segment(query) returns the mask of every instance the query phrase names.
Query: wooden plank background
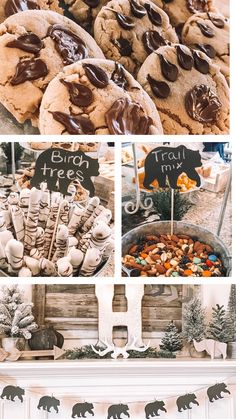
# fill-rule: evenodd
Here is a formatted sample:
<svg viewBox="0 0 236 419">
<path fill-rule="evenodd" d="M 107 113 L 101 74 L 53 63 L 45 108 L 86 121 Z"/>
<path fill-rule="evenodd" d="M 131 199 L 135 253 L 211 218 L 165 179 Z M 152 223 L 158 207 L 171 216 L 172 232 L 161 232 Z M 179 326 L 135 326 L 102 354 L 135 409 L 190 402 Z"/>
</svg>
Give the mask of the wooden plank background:
<svg viewBox="0 0 236 419">
<path fill-rule="evenodd" d="M 48 285 L 44 286 L 38 285 L 34 285 L 33 295 L 36 319 L 40 325 L 46 324 L 51 324 L 59 330 L 69 331 L 84 330 L 90 331 L 97 330 L 98 324 L 98 305 L 95 293 L 95 285 Z M 158 285 L 146 285 L 142 306 L 143 332 L 162 332 L 170 320 L 174 320 L 179 329 L 181 329 L 182 321 L 182 304 L 179 298 L 169 303 L 164 296 L 153 296 L 152 293 L 158 290 Z M 115 285 L 115 296 L 113 300 L 113 309 L 117 311 L 125 311 L 127 308 L 127 302 L 124 294 L 125 288 L 123 285 Z M 176 285 L 179 295 L 182 295 L 182 285 Z"/>
</svg>

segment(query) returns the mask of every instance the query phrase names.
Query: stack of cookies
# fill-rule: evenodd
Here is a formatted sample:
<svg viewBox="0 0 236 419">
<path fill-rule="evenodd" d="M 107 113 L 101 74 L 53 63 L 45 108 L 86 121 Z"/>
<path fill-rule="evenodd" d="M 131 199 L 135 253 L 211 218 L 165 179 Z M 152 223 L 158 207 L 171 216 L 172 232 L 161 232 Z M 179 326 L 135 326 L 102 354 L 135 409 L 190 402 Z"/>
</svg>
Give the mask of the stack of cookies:
<svg viewBox="0 0 236 419">
<path fill-rule="evenodd" d="M 229 130 L 229 26 L 226 6 L 219 10 L 217 0 L 110 0 L 64 0 L 73 20 L 64 16 L 57 0 L 3 0 L 0 9 L 0 56 L 2 68 L 0 76 L 0 102 L 21 124 L 30 119 L 33 126 L 37 126 L 41 134 L 65 135 L 94 134 L 127 135 L 132 134 L 227 134 Z"/>
</svg>

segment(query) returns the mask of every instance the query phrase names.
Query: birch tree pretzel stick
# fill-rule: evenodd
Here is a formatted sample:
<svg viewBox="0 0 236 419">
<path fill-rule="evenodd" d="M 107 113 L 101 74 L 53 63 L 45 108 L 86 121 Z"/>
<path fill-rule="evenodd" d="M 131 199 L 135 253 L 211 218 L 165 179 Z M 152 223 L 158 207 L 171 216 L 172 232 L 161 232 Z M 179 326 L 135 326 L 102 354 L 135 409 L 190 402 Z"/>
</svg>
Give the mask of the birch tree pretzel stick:
<svg viewBox="0 0 236 419">
<path fill-rule="evenodd" d="M 58 208 L 57 218 L 56 219 L 53 233 L 50 247 L 49 249 L 48 260 L 51 260 L 51 255 L 55 239 L 57 230 L 58 222 L 59 224 L 60 213 L 62 205 L 62 201 L 63 203 L 62 199 L 61 201 Z"/>
</svg>

